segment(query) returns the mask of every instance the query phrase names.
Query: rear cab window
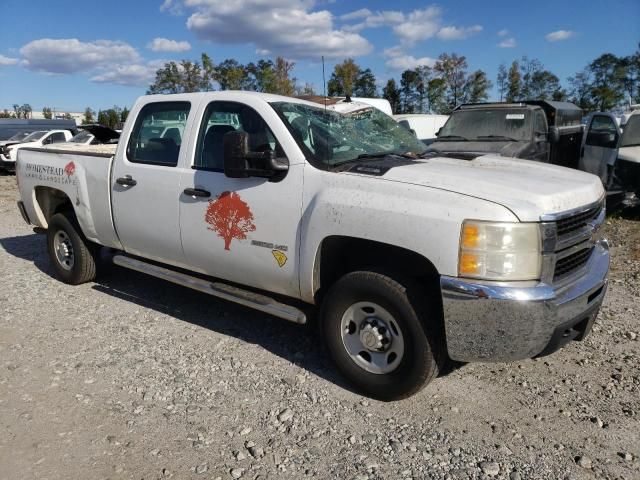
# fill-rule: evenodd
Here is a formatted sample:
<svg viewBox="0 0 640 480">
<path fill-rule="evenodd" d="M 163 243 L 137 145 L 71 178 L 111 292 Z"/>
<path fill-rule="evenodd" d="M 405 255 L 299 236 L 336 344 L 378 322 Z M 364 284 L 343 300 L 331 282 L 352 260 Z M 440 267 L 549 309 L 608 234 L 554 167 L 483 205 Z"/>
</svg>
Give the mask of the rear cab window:
<svg viewBox="0 0 640 480">
<path fill-rule="evenodd" d="M 174 167 L 177 165 L 185 129 L 191 106 L 190 102 L 158 102 L 147 104 L 140 110 L 131 134 L 127 148 L 127 157 L 130 162 Z"/>
</svg>

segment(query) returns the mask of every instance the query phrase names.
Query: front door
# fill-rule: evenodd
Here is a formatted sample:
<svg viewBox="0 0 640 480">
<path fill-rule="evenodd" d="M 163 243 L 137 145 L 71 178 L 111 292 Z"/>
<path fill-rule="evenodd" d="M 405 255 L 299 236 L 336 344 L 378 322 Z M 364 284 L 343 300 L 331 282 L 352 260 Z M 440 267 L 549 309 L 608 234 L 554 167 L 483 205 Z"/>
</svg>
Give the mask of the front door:
<svg viewBox="0 0 640 480">
<path fill-rule="evenodd" d="M 261 115 L 270 114 L 273 121 L 278 121 L 274 111 L 260 112 L 243 103 L 214 101 L 202 107 L 202 118 L 191 168 L 183 173 L 181 187 L 184 191 L 180 201 L 180 217 L 182 241 L 186 259 L 191 268 L 212 276 L 270 291 L 292 296 L 299 295 L 297 245 L 301 212 L 303 163 L 292 164 L 284 177 L 275 181 L 259 178 L 229 178 L 224 175 L 223 138 L 226 132 L 241 131 L 249 133 L 249 147 L 253 151 L 273 150 L 278 157 L 287 155 Z"/>
<path fill-rule="evenodd" d="M 189 102 L 173 102 L 148 103 L 139 112 L 126 149 L 119 149 L 112 177 L 112 201 L 115 227 L 125 252 L 168 263 L 184 265 L 184 258 L 180 239 L 179 224 L 180 173 L 178 165 L 180 156 L 184 154 L 182 138 L 191 106 Z M 168 137 L 165 132 L 172 132 Z M 175 129 L 180 133 L 176 136 Z"/>
<path fill-rule="evenodd" d="M 590 119 L 583 140 L 579 169 L 599 176 L 605 186 L 608 184 L 608 173 L 614 165 L 617 154 L 617 146 L 620 135 L 620 131 L 613 116 L 605 113 L 596 113 Z"/>
<path fill-rule="evenodd" d="M 540 109 L 534 111 L 534 135 L 535 151 L 533 160 L 544 162 L 549 162 L 549 158 L 550 148 L 548 136 L 548 128 L 545 113 Z"/>
</svg>

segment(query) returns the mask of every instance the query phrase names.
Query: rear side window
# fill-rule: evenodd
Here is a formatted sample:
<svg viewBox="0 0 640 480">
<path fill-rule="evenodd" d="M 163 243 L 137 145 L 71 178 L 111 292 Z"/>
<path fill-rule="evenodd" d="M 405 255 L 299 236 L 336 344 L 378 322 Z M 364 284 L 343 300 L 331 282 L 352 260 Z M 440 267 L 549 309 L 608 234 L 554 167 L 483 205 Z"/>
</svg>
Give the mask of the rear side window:
<svg viewBox="0 0 640 480">
<path fill-rule="evenodd" d="M 168 166 L 175 167 L 178 162 L 179 154 L 185 127 L 191 106 L 189 102 L 159 102 L 148 104 L 141 109 L 132 132 L 127 149 L 127 157 L 130 162 Z"/>
<path fill-rule="evenodd" d="M 65 133 L 59 132 L 52 134 L 51 139 L 51 143 L 61 143 L 66 141 L 66 138 L 64 134 Z"/>
</svg>

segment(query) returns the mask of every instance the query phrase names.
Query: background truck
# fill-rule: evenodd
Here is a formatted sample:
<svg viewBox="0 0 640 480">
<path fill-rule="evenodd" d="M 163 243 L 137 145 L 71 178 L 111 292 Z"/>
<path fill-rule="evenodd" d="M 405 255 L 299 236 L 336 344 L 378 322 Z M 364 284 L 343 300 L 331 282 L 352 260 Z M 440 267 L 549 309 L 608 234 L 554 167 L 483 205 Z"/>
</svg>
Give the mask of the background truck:
<svg viewBox="0 0 640 480">
<path fill-rule="evenodd" d="M 437 139 L 437 133 L 443 126 L 449 117 L 447 115 L 425 114 L 400 114 L 392 116 L 398 123 L 412 132 L 421 141 L 426 145 L 429 145 Z"/>
<path fill-rule="evenodd" d="M 593 114 L 588 117 L 582 142 L 580 162 L 579 168 L 599 176 L 607 189 L 608 201 L 610 208 L 616 205 L 637 206 L 640 202 L 640 111 L 635 111 L 626 117 L 622 129 L 613 114 L 598 112 Z"/>
<path fill-rule="evenodd" d="M 17 166 L 21 213 L 27 222 L 47 231 L 47 252 L 60 279 L 73 285 L 95 279 L 101 246 L 111 249 L 114 263 L 302 324 L 318 312 L 319 333 L 337 367 L 361 392 L 386 400 L 409 397 L 433 379 L 448 358 L 461 361 L 507 361 L 547 354 L 588 334 L 605 295 L 609 260 L 608 245 L 596 235 L 604 216 L 602 183 L 596 176 L 555 166 L 491 156 L 478 157 L 426 156 L 426 146 L 387 115 L 370 106 L 344 115 L 303 100 L 259 93 L 229 91 L 141 97 L 132 109 L 114 155 L 104 149 L 110 145 L 88 146 L 83 152 L 48 147 L 20 149 Z"/>
<path fill-rule="evenodd" d="M 438 134 L 437 140 L 431 144 L 431 151 L 438 153 L 459 153 L 480 154 L 493 153 L 505 156 L 540 161 L 574 168 L 578 167 L 583 128 L 581 124 L 582 110 L 572 103 L 549 101 L 529 101 L 517 103 L 497 103 L 465 104 L 456 108 Z"/>
</svg>

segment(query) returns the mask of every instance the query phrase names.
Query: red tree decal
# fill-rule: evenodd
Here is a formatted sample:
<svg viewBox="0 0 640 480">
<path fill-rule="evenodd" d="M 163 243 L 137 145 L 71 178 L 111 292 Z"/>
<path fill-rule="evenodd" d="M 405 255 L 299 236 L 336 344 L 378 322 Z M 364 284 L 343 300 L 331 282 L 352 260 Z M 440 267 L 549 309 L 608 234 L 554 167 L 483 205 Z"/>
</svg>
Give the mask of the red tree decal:
<svg viewBox="0 0 640 480">
<path fill-rule="evenodd" d="M 76 169 L 75 165 L 73 161 L 71 161 L 64 167 L 64 171 L 67 176 L 69 177 L 75 173 L 75 169 Z"/>
<path fill-rule="evenodd" d="M 236 192 L 230 192 L 226 191 L 219 195 L 216 200 L 209 200 L 209 204 L 205 216 L 205 221 L 210 225 L 208 229 L 216 232 L 218 236 L 224 239 L 225 250 L 230 250 L 230 246 L 232 239 L 246 239 L 246 233 L 257 230 L 252 221 L 254 217 L 249 207 Z"/>
</svg>

